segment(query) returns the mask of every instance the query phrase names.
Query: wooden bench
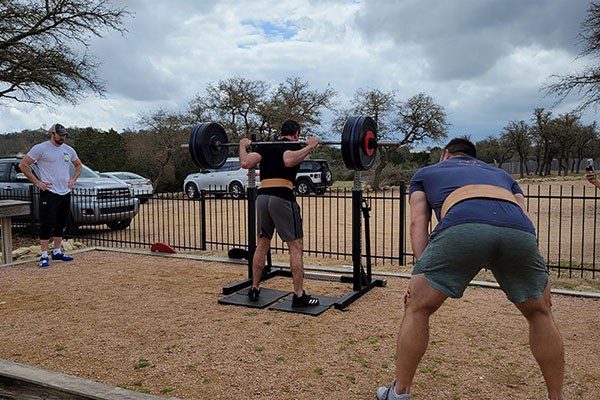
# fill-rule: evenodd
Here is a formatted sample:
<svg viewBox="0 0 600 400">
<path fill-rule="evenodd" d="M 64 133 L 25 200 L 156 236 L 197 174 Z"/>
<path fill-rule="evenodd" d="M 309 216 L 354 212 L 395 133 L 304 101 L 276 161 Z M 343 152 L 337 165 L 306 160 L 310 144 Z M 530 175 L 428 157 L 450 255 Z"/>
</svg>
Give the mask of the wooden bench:
<svg viewBox="0 0 600 400">
<path fill-rule="evenodd" d="M 69 375 L 42 369 L 5 360 L 0 360 L 0 399 L 55 400 L 165 400 L 165 398 L 139 393 L 89 380 Z"/>
<path fill-rule="evenodd" d="M 1 222 L 2 244 L 3 263 L 7 264 L 12 262 L 12 227 L 11 218 L 15 216 L 28 215 L 30 212 L 30 202 L 14 200 L 0 200 L 0 218 Z"/>
</svg>

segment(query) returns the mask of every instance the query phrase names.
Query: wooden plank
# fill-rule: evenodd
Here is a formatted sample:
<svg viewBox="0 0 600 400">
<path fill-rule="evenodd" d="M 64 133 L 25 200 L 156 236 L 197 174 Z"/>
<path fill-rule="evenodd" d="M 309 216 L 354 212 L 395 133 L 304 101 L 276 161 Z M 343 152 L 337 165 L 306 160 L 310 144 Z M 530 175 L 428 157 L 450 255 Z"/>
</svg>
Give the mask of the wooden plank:
<svg viewBox="0 0 600 400">
<path fill-rule="evenodd" d="M 11 200 L 0 200 L 0 217 L 9 217 L 21 215 L 28 215 L 30 212 L 30 202 L 25 201 Z"/>
<path fill-rule="evenodd" d="M 163 400 L 165 398 L 136 392 L 69 375 L 21 364 L 6 360 L 0 360 L 0 399 L 53 400 Z"/>
</svg>

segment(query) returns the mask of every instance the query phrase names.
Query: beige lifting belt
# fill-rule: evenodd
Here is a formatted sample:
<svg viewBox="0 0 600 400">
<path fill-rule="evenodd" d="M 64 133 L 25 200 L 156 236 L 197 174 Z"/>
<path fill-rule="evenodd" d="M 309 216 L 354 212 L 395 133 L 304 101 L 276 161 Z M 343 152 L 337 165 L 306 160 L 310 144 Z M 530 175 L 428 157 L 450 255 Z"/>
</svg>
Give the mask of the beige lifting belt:
<svg viewBox="0 0 600 400">
<path fill-rule="evenodd" d="M 267 179 L 261 180 L 261 188 L 283 187 L 290 188 L 288 189 L 293 189 L 293 183 L 290 181 L 286 179 L 280 178 L 269 178 L 271 179 Z"/>
<path fill-rule="evenodd" d="M 441 209 L 441 218 L 443 218 L 452 207 L 458 203 L 468 199 L 479 198 L 484 198 L 502 200 L 514 203 L 518 206 L 520 206 L 512 192 L 506 189 L 493 185 L 475 184 L 473 185 L 467 185 L 454 190 L 445 200 Z"/>
</svg>

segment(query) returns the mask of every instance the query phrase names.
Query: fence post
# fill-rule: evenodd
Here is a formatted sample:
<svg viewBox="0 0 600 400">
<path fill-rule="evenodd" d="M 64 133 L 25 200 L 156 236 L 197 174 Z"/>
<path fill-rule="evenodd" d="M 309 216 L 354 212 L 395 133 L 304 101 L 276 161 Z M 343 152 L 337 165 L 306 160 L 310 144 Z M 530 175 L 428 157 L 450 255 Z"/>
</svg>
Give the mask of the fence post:
<svg viewBox="0 0 600 400">
<path fill-rule="evenodd" d="M 406 204 L 406 192 L 405 183 L 401 181 L 400 188 L 400 212 L 399 235 L 399 247 L 400 261 L 400 265 L 406 265 L 406 253 L 405 245 L 406 219 L 406 210 L 405 212 Z"/>
<path fill-rule="evenodd" d="M 200 236 L 200 250 L 206 250 L 206 211 L 205 192 L 203 189 L 200 193 L 200 201 L 199 199 L 200 207 L 200 217 L 201 221 Z"/>
</svg>

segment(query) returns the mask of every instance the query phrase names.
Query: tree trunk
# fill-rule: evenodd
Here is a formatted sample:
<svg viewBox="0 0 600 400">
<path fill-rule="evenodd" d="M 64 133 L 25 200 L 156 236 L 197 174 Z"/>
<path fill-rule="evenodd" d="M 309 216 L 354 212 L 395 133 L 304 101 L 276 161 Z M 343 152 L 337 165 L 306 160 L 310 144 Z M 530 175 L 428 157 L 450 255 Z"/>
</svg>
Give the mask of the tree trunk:
<svg viewBox="0 0 600 400">
<path fill-rule="evenodd" d="M 388 162 L 383 159 L 382 158 L 375 169 L 373 176 L 372 185 L 373 190 L 378 191 L 380 188 L 381 178 L 381 174 L 383 170 L 387 165 Z"/>
<path fill-rule="evenodd" d="M 372 186 L 373 190 L 378 191 L 380 188 L 381 179 L 381 175 L 383 170 L 387 165 L 389 161 L 388 158 L 388 152 L 382 148 L 379 148 L 378 150 L 380 154 L 380 160 L 374 172 L 372 182 Z"/>
<path fill-rule="evenodd" d="M 520 178 L 522 178 L 524 177 L 523 166 L 523 162 L 522 158 L 519 158 L 519 172 Z"/>
</svg>

